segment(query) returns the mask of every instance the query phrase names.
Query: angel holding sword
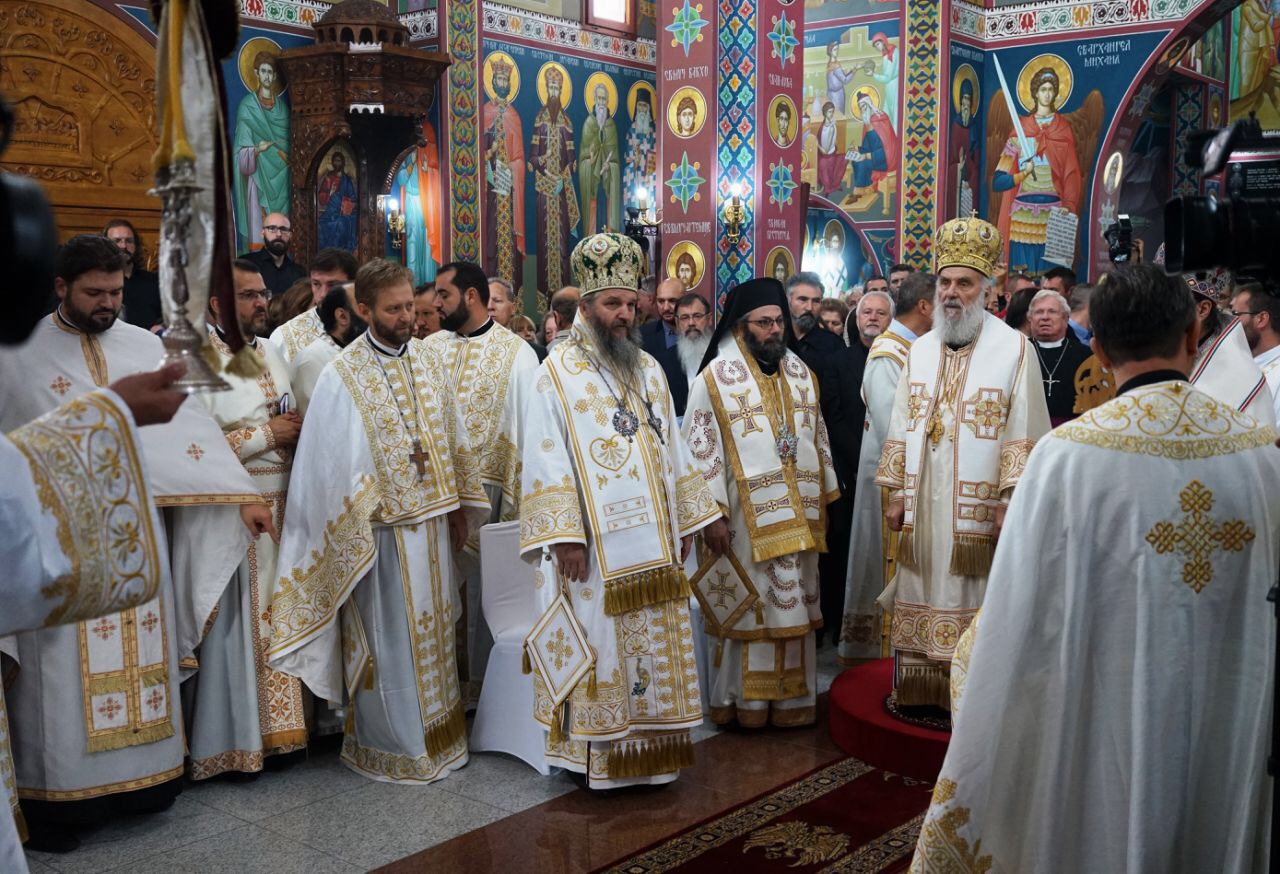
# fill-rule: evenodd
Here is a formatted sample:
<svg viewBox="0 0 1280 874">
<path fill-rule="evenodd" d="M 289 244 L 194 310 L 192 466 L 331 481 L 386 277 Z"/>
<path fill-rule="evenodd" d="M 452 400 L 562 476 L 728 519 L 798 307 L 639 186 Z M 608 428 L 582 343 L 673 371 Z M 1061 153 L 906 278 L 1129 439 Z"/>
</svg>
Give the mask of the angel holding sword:
<svg viewBox="0 0 1280 874">
<path fill-rule="evenodd" d="M 1011 270 L 1036 275 L 1058 265 L 1045 259 L 1045 246 L 1051 224 L 1057 222 L 1069 227 L 1078 223 L 1086 189 L 1085 168 L 1091 166 L 1103 115 L 1102 97 L 1096 89 L 1087 96 L 1081 108 L 1067 115 L 1058 111 L 1070 95 L 1072 75 L 1065 61 L 1047 54 L 1028 63 L 1017 82 L 1024 108 L 1033 109 L 1033 114 L 1013 117 L 1016 106 L 1006 84 L 1002 80 L 1002 94 L 992 99 L 988 146 L 992 209 L 1005 244 L 1005 259 Z"/>
</svg>

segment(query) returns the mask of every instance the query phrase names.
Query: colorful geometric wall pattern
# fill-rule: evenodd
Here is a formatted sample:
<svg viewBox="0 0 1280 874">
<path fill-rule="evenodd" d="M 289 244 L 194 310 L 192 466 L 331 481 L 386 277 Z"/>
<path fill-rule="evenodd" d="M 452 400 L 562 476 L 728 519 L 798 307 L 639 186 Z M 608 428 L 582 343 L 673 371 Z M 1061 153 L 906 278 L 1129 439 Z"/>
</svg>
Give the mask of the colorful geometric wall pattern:
<svg viewBox="0 0 1280 874">
<path fill-rule="evenodd" d="M 755 0 L 720 0 L 718 95 L 719 150 L 717 155 L 719 167 L 718 192 L 722 203 L 730 203 L 733 185 L 738 185 L 746 216 L 742 228 L 742 235 L 736 245 L 730 244 L 724 234 L 717 234 L 716 273 L 717 313 L 722 307 L 725 296 L 733 286 L 752 278 L 754 255 L 754 219 L 756 211 L 755 170 L 756 138 L 755 110 L 756 94 L 757 9 Z"/>
<path fill-rule="evenodd" d="M 929 269 L 937 199 L 937 135 L 940 118 L 940 4 L 933 0 L 907 0 L 904 11 L 905 23 L 903 44 L 905 57 L 902 173 L 903 171 L 901 227 L 903 261 L 923 270 Z"/>
<path fill-rule="evenodd" d="M 478 33 L 477 28 L 479 0 L 459 0 L 449 3 L 445 35 L 445 47 L 452 59 L 448 79 L 448 99 L 450 152 L 448 158 L 450 169 L 449 199 L 450 203 L 452 260 L 480 261 L 479 228 L 478 63 Z"/>
</svg>

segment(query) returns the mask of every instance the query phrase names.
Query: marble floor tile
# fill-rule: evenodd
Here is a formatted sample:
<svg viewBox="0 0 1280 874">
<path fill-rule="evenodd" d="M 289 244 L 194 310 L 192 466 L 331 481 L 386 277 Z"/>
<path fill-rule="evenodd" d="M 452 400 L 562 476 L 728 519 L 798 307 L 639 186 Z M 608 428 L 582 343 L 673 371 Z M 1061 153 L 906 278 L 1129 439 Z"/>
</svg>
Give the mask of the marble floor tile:
<svg viewBox="0 0 1280 874">
<path fill-rule="evenodd" d="M 726 732 L 712 741 L 699 745 L 695 755 L 695 766 L 682 772 L 680 781 L 700 784 L 730 793 L 737 799 L 745 800 L 804 774 L 839 757 L 841 753 L 799 743 L 788 743 L 780 739 L 781 731 L 772 730 L 767 734 Z"/>
<path fill-rule="evenodd" d="M 273 874 L 344 874 L 363 869 L 357 864 L 332 857 L 255 825 L 248 824 L 225 834 L 195 842 L 184 847 L 154 856 L 127 866 L 128 874 L 254 874 L 258 872 Z"/>
<path fill-rule="evenodd" d="M 36 853 L 30 854 L 36 860 L 64 874 L 92 874 L 128 866 L 143 859 L 230 831 L 244 825 L 243 821 L 233 816 L 206 806 L 184 792 L 169 810 L 157 814 L 129 815 L 112 821 L 101 827 L 80 832 L 81 847 L 71 853 L 59 854 Z"/>
<path fill-rule="evenodd" d="M 451 793 L 435 785 L 410 786 L 370 782 L 366 786 L 262 820 L 260 826 L 329 855 L 367 868 L 385 864 L 506 817 L 508 813 L 500 808 Z M 463 776 L 460 772 L 447 778 L 455 781 Z"/>
<path fill-rule="evenodd" d="M 284 770 L 263 772 L 254 782 L 245 783 L 211 780 L 187 785 L 185 793 L 206 805 L 250 822 L 256 822 L 274 815 L 368 785 L 369 780 L 346 767 L 339 761 L 339 751 L 335 748 L 313 753 L 309 758 Z"/>
<path fill-rule="evenodd" d="M 435 785 L 448 792 L 493 806 L 509 813 L 517 813 L 573 791 L 578 787 L 565 772 L 545 777 L 522 761 L 502 754 L 490 753 L 472 754 L 467 767 Z"/>
<path fill-rule="evenodd" d="M 29 874 L 57 874 L 57 869 L 35 859 L 31 853 L 27 853 L 27 862 L 29 869 Z"/>
<path fill-rule="evenodd" d="M 589 871 L 625 854 L 614 843 L 595 838 L 577 830 L 568 832 L 520 817 L 513 817 L 490 827 L 476 830 L 382 868 L 375 874 L 418 874 L 422 872 L 448 872 L 452 874 L 486 874 L 490 872 L 552 872 L 556 874 L 575 874 Z"/>
</svg>

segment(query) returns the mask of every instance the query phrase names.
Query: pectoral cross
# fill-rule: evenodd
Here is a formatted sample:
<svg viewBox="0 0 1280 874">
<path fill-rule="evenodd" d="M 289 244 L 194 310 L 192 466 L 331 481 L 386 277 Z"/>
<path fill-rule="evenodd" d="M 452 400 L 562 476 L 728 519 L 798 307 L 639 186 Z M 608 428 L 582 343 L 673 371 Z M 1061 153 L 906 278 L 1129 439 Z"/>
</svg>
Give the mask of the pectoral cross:
<svg viewBox="0 0 1280 874">
<path fill-rule="evenodd" d="M 1061 381 L 1057 380 L 1051 375 L 1043 379 L 1046 387 L 1046 395 L 1051 397 L 1053 393 L 1053 386 Z"/>
<path fill-rule="evenodd" d="M 416 468 L 420 482 L 425 480 L 426 467 L 426 463 L 430 458 L 429 454 L 423 450 L 419 439 L 415 437 L 412 442 L 413 444 L 413 451 L 409 454 L 409 458 Z"/>
</svg>

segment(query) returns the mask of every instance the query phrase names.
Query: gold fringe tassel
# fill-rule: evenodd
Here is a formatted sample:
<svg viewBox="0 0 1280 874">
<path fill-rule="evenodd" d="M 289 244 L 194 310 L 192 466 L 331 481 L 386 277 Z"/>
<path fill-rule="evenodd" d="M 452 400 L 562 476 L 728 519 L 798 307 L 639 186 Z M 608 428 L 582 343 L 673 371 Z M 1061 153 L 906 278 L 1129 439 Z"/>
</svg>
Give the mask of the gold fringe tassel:
<svg viewBox="0 0 1280 874">
<path fill-rule="evenodd" d="M 593 699 L 597 697 L 598 690 L 597 685 L 597 673 L 596 664 L 594 661 L 588 677 L 586 692 L 588 697 Z"/>
<path fill-rule="evenodd" d="M 208 340 L 206 339 L 201 346 L 199 352 L 200 356 L 210 368 L 214 374 L 218 374 L 223 372 L 223 365 L 221 359 L 216 350 Z"/>
<path fill-rule="evenodd" d="M 957 535 L 952 549 L 949 573 L 958 576 L 984 576 L 989 573 L 995 549 L 995 541 L 987 535 Z"/>
<path fill-rule="evenodd" d="M 564 743 L 565 737 L 563 729 L 564 709 L 563 703 L 555 708 L 552 714 L 552 720 L 549 732 L 549 744 L 553 746 L 558 746 Z"/>
<path fill-rule="evenodd" d="M 614 616 L 641 609 L 650 605 L 677 599 L 687 599 L 691 594 L 686 575 L 681 567 L 674 565 L 651 570 L 605 582 L 605 615 Z"/>
<path fill-rule="evenodd" d="M 669 773 L 694 765 L 693 745 L 687 731 L 678 734 L 639 740 L 622 740 L 611 743 L 608 760 L 608 778 L 613 779 L 637 778 Z"/>
<path fill-rule="evenodd" d="M 803 669 L 792 672 L 788 671 L 777 674 L 770 672 L 750 673 L 742 678 L 742 699 L 748 701 L 780 701 L 807 695 L 809 691 Z"/>
<path fill-rule="evenodd" d="M 533 671 L 527 645 L 522 650 L 522 674 L 527 675 L 532 674 Z"/>
<path fill-rule="evenodd" d="M 754 562 L 761 563 L 785 555 L 815 549 L 815 542 L 812 531 L 807 520 L 802 517 L 789 525 L 785 530 L 767 535 L 758 535 L 752 539 L 752 558 Z"/>
<path fill-rule="evenodd" d="M 758 625 L 763 625 L 765 621 L 763 605 L 762 601 L 758 597 L 754 605 L 754 610 L 755 620 Z"/>
<path fill-rule="evenodd" d="M 904 526 L 899 535 L 896 551 L 893 557 L 896 562 L 902 566 L 918 570 L 918 564 L 915 553 L 915 541 L 913 527 Z"/>
<path fill-rule="evenodd" d="M 265 371 L 263 362 L 252 347 L 245 345 L 237 352 L 226 365 L 225 370 L 227 374 L 248 379 L 255 379 Z M 206 342 L 206 348 L 210 345 Z"/>
<path fill-rule="evenodd" d="M 427 753 L 433 757 L 442 755 L 466 736 L 465 713 L 461 702 L 454 704 L 444 716 L 436 720 L 426 728 L 424 739 Z"/>
<path fill-rule="evenodd" d="M 125 728 L 104 737 L 89 737 L 85 748 L 89 753 L 108 752 L 148 744 L 172 737 L 175 734 L 171 720 L 166 720 L 160 724 L 130 729 Z"/>
<path fill-rule="evenodd" d="M 898 703 L 905 706 L 934 705 L 950 711 L 950 694 L 949 671 L 940 663 L 935 664 L 915 664 L 901 665 L 898 670 L 896 696 Z"/>
<path fill-rule="evenodd" d="M 365 667 L 363 679 L 363 688 L 367 691 L 372 691 L 375 687 L 375 666 L 372 657 L 370 657 Z"/>
<path fill-rule="evenodd" d="M 714 667 L 718 668 L 721 666 L 724 648 L 725 643 L 723 639 L 719 639 L 717 642 L 714 659 Z"/>
<path fill-rule="evenodd" d="M 25 843 L 29 838 L 29 831 L 22 811 L 20 807 L 16 806 L 12 809 L 18 834 L 20 839 L 20 843 Z"/>
<path fill-rule="evenodd" d="M 264 752 L 277 751 L 284 747 L 296 747 L 301 744 L 305 746 L 308 741 L 308 731 L 304 728 L 299 729 L 289 729 L 272 732 L 262 735 L 262 746 Z"/>
</svg>

